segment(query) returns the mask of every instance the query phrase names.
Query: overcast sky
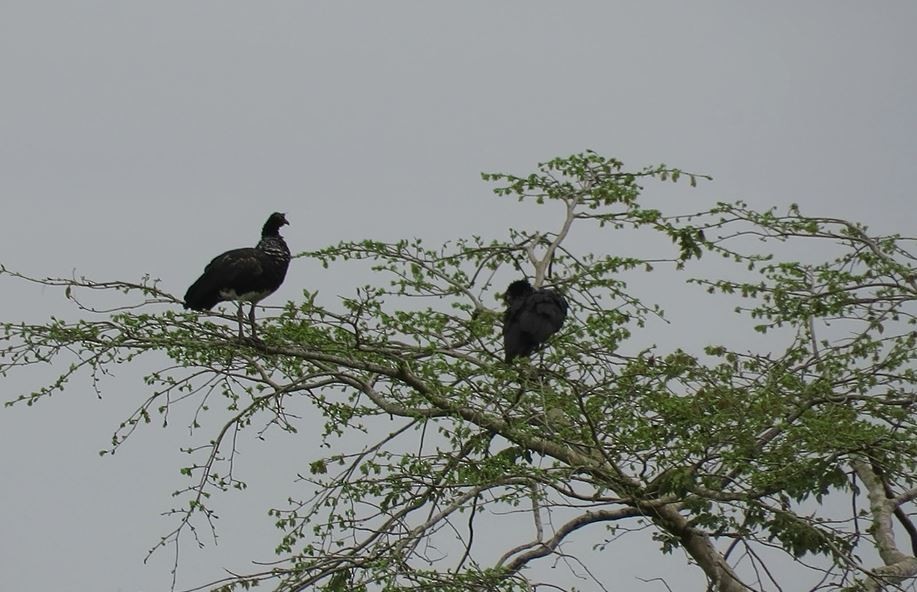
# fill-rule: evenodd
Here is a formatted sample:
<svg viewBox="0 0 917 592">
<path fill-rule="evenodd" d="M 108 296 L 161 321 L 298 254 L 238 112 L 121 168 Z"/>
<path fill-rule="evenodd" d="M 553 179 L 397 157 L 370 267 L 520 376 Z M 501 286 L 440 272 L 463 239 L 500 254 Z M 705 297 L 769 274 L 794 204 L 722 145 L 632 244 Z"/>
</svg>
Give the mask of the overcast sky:
<svg viewBox="0 0 917 592">
<path fill-rule="evenodd" d="M 743 199 L 757 206 L 801 204 L 805 212 L 865 220 L 874 231 L 914 233 L 917 177 L 917 4 L 910 2 L 544 2 L 378 3 L 193 1 L 126 2 L 0 1 L 0 263 L 37 275 L 85 274 L 97 279 L 134 280 L 148 273 L 179 295 L 212 256 L 228 248 L 251 245 L 270 211 L 287 211 L 286 239 L 295 253 L 345 239 L 501 235 L 513 224 L 535 225 L 544 214 L 492 196 L 479 171 L 530 172 L 538 161 L 590 148 L 636 167 L 661 162 L 715 177 L 696 190 L 648 189 L 674 211 L 696 211 L 718 200 Z M 99 401 L 83 381 L 36 408 L 0 409 L 0 570 L 3 590 L 160 591 L 169 584 L 169 556 L 158 556 L 145 567 L 141 559 L 171 524 L 157 515 L 171 504 L 187 433 L 181 426 L 146 430 L 114 458 L 98 458 L 118 422 L 147 395 L 136 369 L 122 368 Z M 294 477 L 288 462 L 267 486 L 254 483 L 264 466 L 245 459 L 253 476 L 250 494 L 226 503 L 220 547 L 199 553 L 186 543 L 181 585 L 200 584 L 251 558 L 270 559 L 274 531 L 264 512 Z M 67 308 L 59 292 L 24 287 L 3 278 L 4 320 L 40 320 Z M 297 297 L 304 286 L 339 294 L 366 278 L 338 278 L 322 286 L 296 262 L 273 304 Z M 661 585 L 636 582 L 661 573 L 655 553 L 619 559 L 627 589 L 661 590 Z M 244 452 L 267 465 L 279 458 L 310 460 L 306 442 L 284 437 Z M 675 590 L 699 589 L 698 573 L 676 555 L 664 567 Z M 30 383 L 14 377 L 3 382 L 2 398 L 9 401 Z"/>
</svg>

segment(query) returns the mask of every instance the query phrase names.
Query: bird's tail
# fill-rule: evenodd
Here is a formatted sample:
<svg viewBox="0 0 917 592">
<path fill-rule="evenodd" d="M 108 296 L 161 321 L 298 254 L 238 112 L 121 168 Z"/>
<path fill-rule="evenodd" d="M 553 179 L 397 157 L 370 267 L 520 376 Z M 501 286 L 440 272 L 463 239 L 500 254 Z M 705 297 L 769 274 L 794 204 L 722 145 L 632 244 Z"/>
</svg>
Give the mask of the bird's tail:
<svg viewBox="0 0 917 592">
<path fill-rule="evenodd" d="M 184 308 L 201 311 L 209 310 L 215 306 L 220 300 L 219 291 L 212 284 L 205 275 L 200 278 L 189 287 L 184 297 Z"/>
</svg>

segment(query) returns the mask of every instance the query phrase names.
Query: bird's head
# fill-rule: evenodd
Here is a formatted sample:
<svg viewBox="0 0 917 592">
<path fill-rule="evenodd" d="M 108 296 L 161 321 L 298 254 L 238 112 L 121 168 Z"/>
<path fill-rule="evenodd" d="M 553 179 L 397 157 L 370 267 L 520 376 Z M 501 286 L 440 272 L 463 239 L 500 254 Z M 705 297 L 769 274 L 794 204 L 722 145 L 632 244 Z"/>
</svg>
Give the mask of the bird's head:
<svg viewBox="0 0 917 592">
<path fill-rule="evenodd" d="M 503 296 L 504 302 L 508 304 L 530 295 L 534 290 L 530 283 L 526 279 L 516 280 L 509 285 Z"/>
<path fill-rule="evenodd" d="M 263 227 L 262 236 L 278 236 L 280 227 L 289 224 L 284 213 L 274 212 L 270 216 Z"/>
</svg>

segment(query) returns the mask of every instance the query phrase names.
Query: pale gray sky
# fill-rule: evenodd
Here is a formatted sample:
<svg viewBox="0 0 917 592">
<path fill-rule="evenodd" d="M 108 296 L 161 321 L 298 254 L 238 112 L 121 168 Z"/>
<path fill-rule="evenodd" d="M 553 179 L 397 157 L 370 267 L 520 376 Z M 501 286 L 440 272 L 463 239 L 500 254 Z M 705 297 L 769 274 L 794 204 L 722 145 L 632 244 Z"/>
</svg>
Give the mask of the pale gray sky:
<svg viewBox="0 0 917 592">
<path fill-rule="evenodd" d="M 38 275 L 86 274 L 97 279 L 160 277 L 165 287 L 180 294 L 211 256 L 229 248 L 253 244 L 267 212 L 288 212 L 287 241 L 296 252 L 344 239 L 502 235 L 508 225 L 554 221 L 545 213 L 493 198 L 477 174 L 483 170 L 528 173 L 538 161 L 590 148 L 636 167 L 659 162 L 715 176 L 698 190 L 649 186 L 652 197 L 679 211 L 695 211 L 717 200 L 743 199 L 757 206 L 798 202 L 806 212 L 861 219 L 878 231 L 913 233 L 917 158 L 917 3 L 889 2 L 546 2 L 378 3 L 194 1 L 129 2 L 2 0 L 0 18 L 0 263 Z M 161 554 L 144 567 L 143 554 L 171 524 L 157 515 L 171 504 L 188 432 L 180 426 L 145 430 L 114 458 L 98 458 L 118 422 L 146 395 L 137 369 L 124 367 L 99 401 L 83 381 L 36 408 L 0 409 L 0 569 L 5 590 L 148 591 L 167 587 L 170 557 Z M 282 500 L 297 464 L 311 459 L 308 436 L 280 437 L 242 451 L 251 491 L 225 500 L 220 545 L 200 553 L 186 543 L 180 585 L 200 584 L 251 558 L 269 560 L 274 538 L 266 507 Z M 3 281 L 5 320 L 41 320 L 67 309 L 60 294 Z M 296 297 L 304 286 L 341 294 L 366 278 L 332 277 L 316 286 L 316 271 L 295 264 L 273 303 Z M 655 552 L 607 562 L 627 589 L 661 590 L 632 578 L 657 576 Z M 677 555 L 663 568 L 678 590 L 698 589 L 697 574 Z M 30 383 L 15 377 L 3 382 L 2 399 L 9 400 Z"/>
</svg>

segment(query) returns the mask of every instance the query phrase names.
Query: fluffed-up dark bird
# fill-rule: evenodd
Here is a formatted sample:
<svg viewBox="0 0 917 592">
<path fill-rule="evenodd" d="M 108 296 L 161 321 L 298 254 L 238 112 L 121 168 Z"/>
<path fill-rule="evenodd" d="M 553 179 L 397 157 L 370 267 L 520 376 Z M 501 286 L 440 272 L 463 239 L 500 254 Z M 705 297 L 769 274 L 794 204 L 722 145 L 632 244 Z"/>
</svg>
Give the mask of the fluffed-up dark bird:
<svg viewBox="0 0 917 592">
<path fill-rule="evenodd" d="M 503 319 L 503 332 L 505 360 L 508 364 L 516 357 L 529 356 L 543 345 L 547 339 L 561 328 L 567 316 L 568 304 L 561 293 L 552 289 L 534 289 L 527 280 L 516 280 L 509 285 L 504 295 L 504 300 L 507 306 Z"/>
<path fill-rule="evenodd" d="M 274 212 L 267 220 L 263 227 L 260 241 L 256 246 L 227 251 L 213 259 L 206 267 L 201 277 L 190 286 L 184 297 L 184 308 L 201 311 L 208 310 L 223 301 L 238 301 L 239 339 L 243 337 L 243 302 L 251 303 L 249 317 L 252 333 L 252 338 L 256 338 L 255 315 L 255 305 L 260 301 L 277 290 L 284 280 L 291 257 L 289 248 L 279 233 L 279 229 L 288 223 L 284 214 Z"/>
</svg>

